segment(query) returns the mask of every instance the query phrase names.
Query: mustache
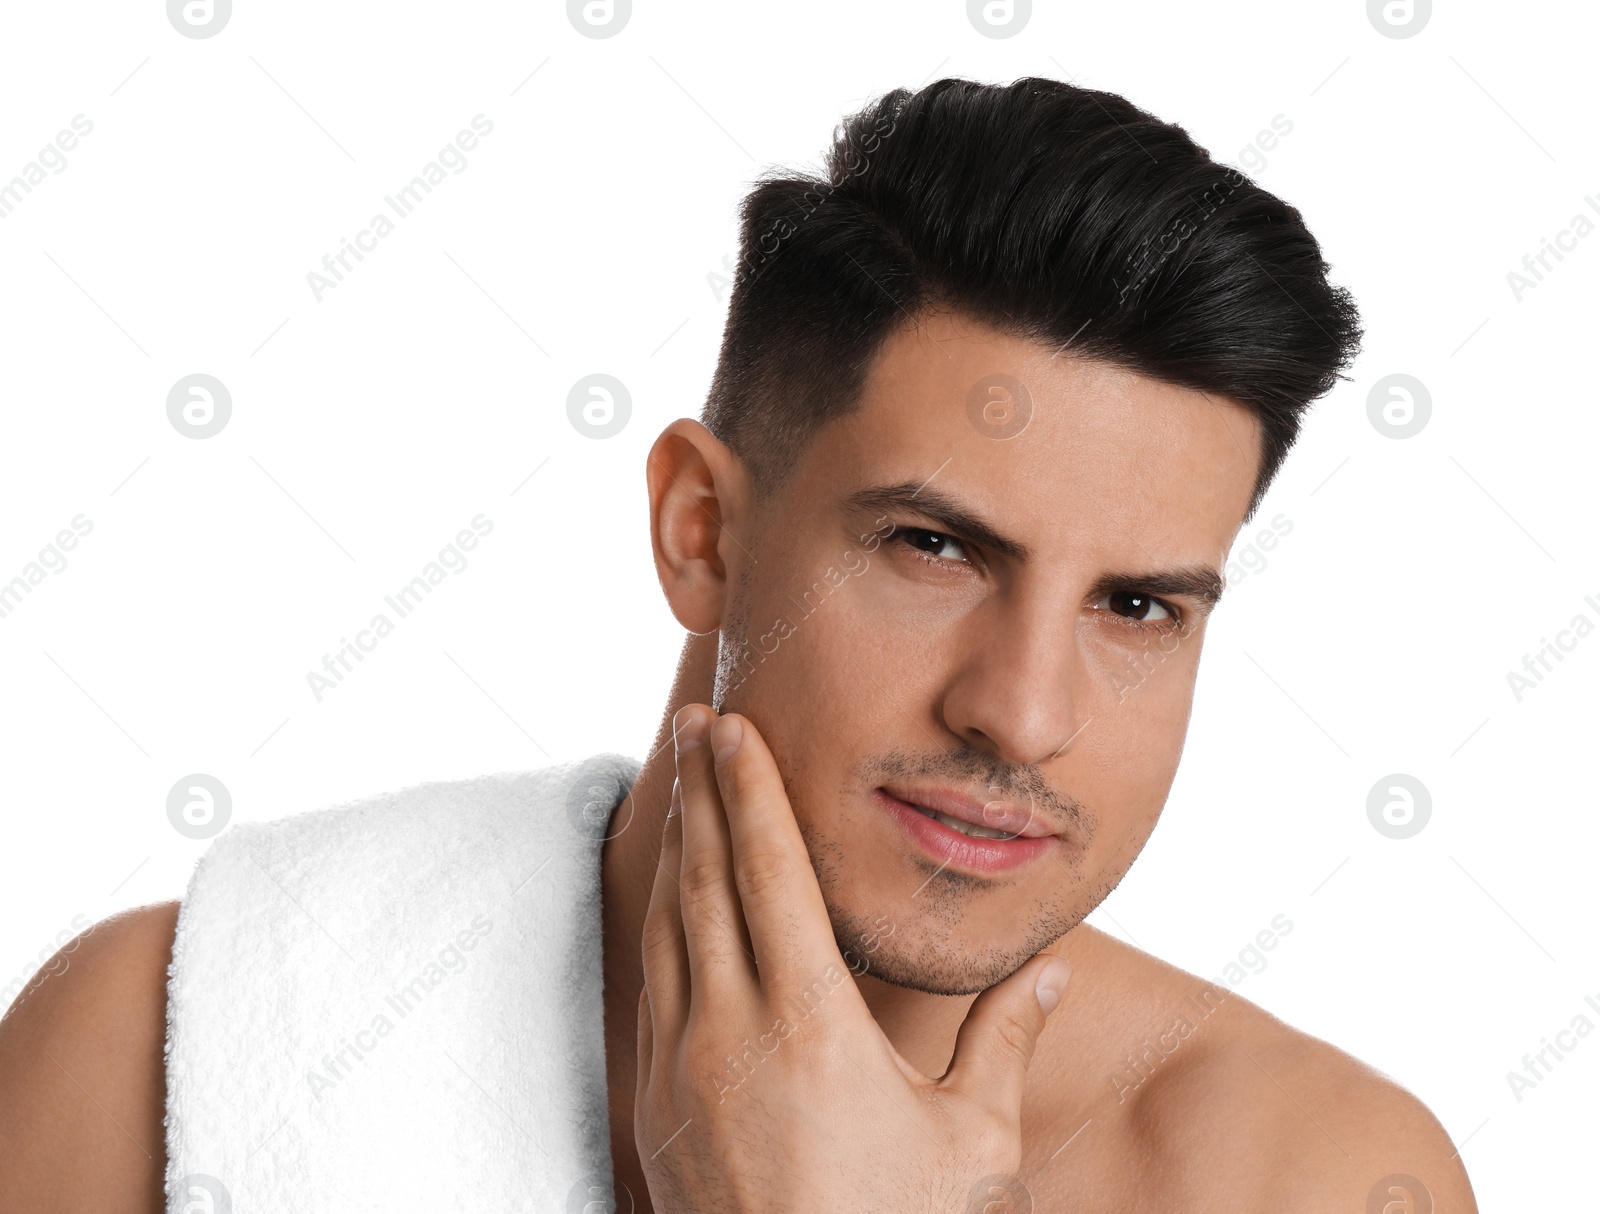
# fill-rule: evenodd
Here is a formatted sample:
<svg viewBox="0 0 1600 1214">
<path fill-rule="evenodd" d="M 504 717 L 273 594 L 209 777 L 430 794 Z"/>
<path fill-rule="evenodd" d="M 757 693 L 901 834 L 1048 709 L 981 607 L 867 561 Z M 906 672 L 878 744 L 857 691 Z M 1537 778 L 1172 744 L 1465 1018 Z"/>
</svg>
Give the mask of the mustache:
<svg viewBox="0 0 1600 1214">
<path fill-rule="evenodd" d="M 1076 833 L 1086 842 L 1092 837 L 1096 816 L 1073 795 L 1055 789 L 1035 766 L 1000 763 L 974 750 L 965 748 L 941 753 L 890 752 L 858 762 L 852 774 L 864 785 L 874 787 L 893 780 L 919 779 L 935 781 L 971 791 L 982 785 L 984 800 L 1002 800 L 1028 811 L 1033 818 Z"/>
</svg>

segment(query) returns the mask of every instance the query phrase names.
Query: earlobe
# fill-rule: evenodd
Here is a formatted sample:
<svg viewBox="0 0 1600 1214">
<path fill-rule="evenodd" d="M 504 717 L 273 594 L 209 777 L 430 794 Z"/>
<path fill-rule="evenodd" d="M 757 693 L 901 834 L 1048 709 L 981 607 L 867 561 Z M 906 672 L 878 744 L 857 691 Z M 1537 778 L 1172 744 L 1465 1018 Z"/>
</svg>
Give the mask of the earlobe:
<svg viewBox="0 0 1600 1214">
<path fill-rule="evenodd" d="M 673 615 L 687 631 L 701 635 L 720 628 L 728 601 L 729 584 L 726 548 L 740 519 L 747 517 L 748 478 L 738 457 L 698 421 L 680 418 L 667 427 L 652 446 L 646 462 L 652 548 L 659 581 Z"/>
</svg>

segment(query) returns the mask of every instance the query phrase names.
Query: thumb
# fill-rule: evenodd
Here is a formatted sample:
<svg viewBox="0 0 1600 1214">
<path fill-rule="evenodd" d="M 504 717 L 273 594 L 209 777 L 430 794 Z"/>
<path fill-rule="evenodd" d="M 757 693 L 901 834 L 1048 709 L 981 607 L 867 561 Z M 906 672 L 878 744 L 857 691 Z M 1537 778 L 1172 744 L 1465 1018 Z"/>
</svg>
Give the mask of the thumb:
<svg viewBox="0 0 1600 1214">
<path fill-rule="evenodd" d="M 1005 980 L 984 991 L 972 1005 L 958 1033 L 951 1064 L 940 1084 L 1012 1119 L 1019 1116 L 1026 1073 L 1047 1018 L 1060 1001 L 1072 971 L 1071 963 L 1059 956 L 1039 954 Z"/>
</svg>

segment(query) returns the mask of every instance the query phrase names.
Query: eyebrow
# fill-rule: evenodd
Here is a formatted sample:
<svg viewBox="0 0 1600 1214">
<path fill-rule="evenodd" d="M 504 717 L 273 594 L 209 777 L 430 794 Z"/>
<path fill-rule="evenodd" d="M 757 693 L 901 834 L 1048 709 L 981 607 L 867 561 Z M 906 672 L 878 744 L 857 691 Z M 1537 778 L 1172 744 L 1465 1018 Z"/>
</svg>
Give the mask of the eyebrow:
<svg viewBox="0 0 1600 1214">
<path fill-rule="evenodd" d="M 1026 544 L 1005 535 L 950 493 L 937 488 L 902 482 L 861 488 L 846 495 L 842 500 L 845 509 L 880 512 L 898 510 L 920 514 L 937 522 L 943 530 L 959 539 L 970 541 L 1017 564 L 1026 564 L 1034 554 Z M 1196 565 L 1141 572 L 1111 572 L 1098 577 L 1089 592 L 1096 597 L 1116 591 L 1138 591 L 1160 596 L 1184 596 L 1199 600 L 1208 610 L 1218 603 L 1224 588 L 1220 572 L 1208 566 Z"/>
<path fill-rule="evenodd" d="M 952 495 L 939 489 L 902 482 L 897 484 L 869 486 L 850 493 L 843 500 L 845 508 L 867 511 L 898 510 L 921 514 L 938 522 L 953 535 L 973 542 L 1018 564 L 1025 564 L 1031 557 L 1031 550 L 1023 543 L 1005 536 Z"/>
<path fill-rule="evenodd" d="M 1215 606 L 1222 596 L 1223 582 L 1217 571 L 1206 566 L 1193 566 L 1142 573 L 1115 573 L 1103 575 L 1096 580 L 1089 593 L 1094 597 L 1118 591 L 1134 591 L 1148 593 L 1154 596 L 1187 596 L 1198 600 L 1207 611 Z"/>
</svg>

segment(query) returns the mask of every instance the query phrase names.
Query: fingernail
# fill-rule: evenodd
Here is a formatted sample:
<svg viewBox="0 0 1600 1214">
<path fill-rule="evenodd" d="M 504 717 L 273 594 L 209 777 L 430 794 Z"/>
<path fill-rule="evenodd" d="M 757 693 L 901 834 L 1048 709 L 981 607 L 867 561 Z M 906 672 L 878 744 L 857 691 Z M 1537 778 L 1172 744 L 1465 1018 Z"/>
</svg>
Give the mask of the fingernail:
<svg viewBox="0 0 1600 1214">
<path fill-rule="evenodd" d="M 679 780 L 675 777 L 670 796 L 666 818 L 670 819 L 681 812 L 682 806 L 681 793 Z"/>
<path fill-rule="evenodd" d="M 738 748 L 742 737 L 742 727 L 737 718 L 725 715 L 719 717 L 710 729 L 715 760 L 719 763 L 725 762 Z"/>
<path fill-rule="evenodd" d="M 1062 958 L 1055 957 L 1043 968 L 1037 981 L 1036 995 L 1044 1014 L 1049 1015 L 1059 1003 L 1072 973 L 1071 963 Z"/>
<path fill-rule="evenodd" d="M 690 753 L 704 741 L 706 734 L 706 725 L 704 715 L 690 706 L 680 710 L 674 720 L 674 735 L 677 754 L 682 755 Z"/>
</svg>

